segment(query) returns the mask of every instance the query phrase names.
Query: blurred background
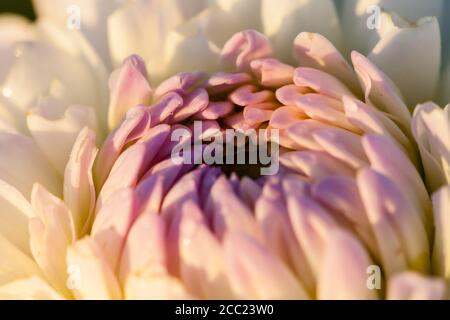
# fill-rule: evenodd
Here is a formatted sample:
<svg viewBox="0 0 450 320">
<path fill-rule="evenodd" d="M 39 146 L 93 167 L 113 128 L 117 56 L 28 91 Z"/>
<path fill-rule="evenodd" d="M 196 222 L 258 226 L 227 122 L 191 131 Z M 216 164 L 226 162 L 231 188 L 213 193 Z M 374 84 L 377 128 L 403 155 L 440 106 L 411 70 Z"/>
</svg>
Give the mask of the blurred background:
<svg viewBox="0 0 450 320">
<path fill-rule="evenodd" d="M 27 17 L 32 20 L 34 20 L 35 16 L 32 4 L 31 5 L 31 0 L 0 0 L 0 14 L 3 13 L 13 13 L 20 14 Z"/>
</svg>

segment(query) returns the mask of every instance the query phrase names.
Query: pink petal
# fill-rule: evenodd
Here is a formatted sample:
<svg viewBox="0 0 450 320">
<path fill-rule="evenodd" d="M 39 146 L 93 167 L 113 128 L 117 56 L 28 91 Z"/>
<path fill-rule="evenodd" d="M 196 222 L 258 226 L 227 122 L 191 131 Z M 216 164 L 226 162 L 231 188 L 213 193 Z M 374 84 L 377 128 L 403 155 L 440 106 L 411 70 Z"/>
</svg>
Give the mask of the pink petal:
<svg viewBox="0 0 450 320">
<path fill-rule="evenodd" d="M 367 133 L 375 133 L 392 137 L 392 139 L 397 141 L 408 150 L 412 150 L 411 144 L 407 137 L 391 119 L 387 115 L 368 105 L 356 99 L 345 96 L 343 99 L 345 110 L 345 114 L 349 122 Z"/>
<path fill-rule="evenodd" d="M 317 295 L 318 299 L 333 300 L 360 300 L 377 299 L 377 290 L 370 290 L 367 285 L 368 274 L 367 269 L 372 263 L 370 257 L 361 244 L 352 234 L 346 231 L 337 229 L 329 234 L 327 241 L 317 286 Z"/>
<path fill-rule="evenodd" d="M 322 71 L 315 69 L 303 67 L 295 69 L 294 76 L 294 81 L 295 85 L 302 87 L 306 87 L 310 88 L 320 94 L 328 96 L 332 98 L 340 100 L 344 95 L 353 96 L 352 92 L 341 82 L 337 79 L 331 75 Z"/>
<path fill-rule="evenodd" d="M 315 150 L 319 151 L 324 149 L 314 140 L 313 133 L 317 130 L 321 128 L 326 128 L 330 126 L 322 122 L 310 119 L 305 120 L 296 122 L 290 125 L 285 131 L 286 136 L 294 142 L 297 146 L 294 150 L 303 150 L 301 149 Z"/>
<path fill-rule="evenodd" d="M 340 80 L 353 90 L 359 88 L 353 69 L 329 40 L 320 34 L 308 32 L 302 32 L 294 39 L 294 55 L 300 66 L 314 68 L 329 73 Z"/>
<path fill-rule="evenodd" d="M 239 231 L 249 235 L 258 240 L 262 240 L 261 231 L 258 226 L 249 207 L 247 207 L 235 193 L 231 185 L 224 176 L 220 176 L 212 186 L 209 197 L 206 202 L 205 211 L 212 219 L 212 228 L 215 234 L 221 239 L 226 231 Z"/>
<path fill-rule="evenodd" d="M 293 83 L 294 68 L 292 66 L 284 64 L 279 61 L 275 59 L 260 59 L 256 60 L 253 60 L 250 65 L 254 74 L 255 74 L 258 79 L 259 84 L 263 86 L 272 87 L 279 87 Z"/>
<path fill-rule="evenodd" d="M 216 120 L 220 118 L 224 117 L 233 111 L 234 107 L 234 105 L 230 102 L 226 101 L 216 102 L 210 101 L 207 106 L 206 109 L 202 110 L 195 115 L 195 118 L 201 120 Z"/>
<path fill-rule="evenodd" d="M 382 135 L 368 134 L 362 138 L 362 144 L 373 169 L 387 176 L 399 186 L 401 186 L 404 194 L 408 199 L 409 202 L 413 204 L 420 215 L 420 217 L 425 225 L 429 222 L 430 218 L 427 213 L 430 209 L 430 199 L 427 191 L 421 177 L 416 168 L 402 150 L 388 138 Z"/>
<path fill-rule="evenodd" d="M 97 214 L 92 228 L 91 235 L 100 248 L 103 252 L 105 258 L 112 270 L 116 270 L 122 252 L 126 237 L 131 226 L 137 217 L 136 202 L 133 189 L 129 188 L 121 188 L 114 192 L 103 205 Z"/>
<path fill-rule="evenodd" d="M 225 271 L 224 254 L 220 243 L 208 229 L 204 220 L 203 214 L 198 206 L 192 202 L 187 202 L 182 205 L 182 215 L 180 225 L 180 235 L 179 239 L 180 255 L 180 263 L 181 277 L 189 291 L 201 298 L 214 299 L 228 299 L 232 297 Z"/>
<path fill-rule="evenodd" d="M 175 114 L 172 120 L 173 122 L 177 123 L 181 122 L 189 117 L 206 109 L 209 103 L 209 97 L 207 92 L 204 88 L 200 88 L 195 90 L 184 98 L 184 104 L 182 108 Z"/>
<path fill-rule="evenodd" d="M 392 300 L 442 300 L 446 299 L 447 291 L 445 282 L 438 278 L 427 277 L 421 274 L 413 272 L 404 272 L 393 277 L 388 284 L 388 288 L 387 299 Z"/>
<path fill-rule="evenodd" d="M 355 172 L 343 162 L 322 151 L 306 150 L 302 151 L 295 151 L 286 153 L 280 156 L 280 162 L 285 165 L 290 169 L 313 179 L 318 179 L 330 176 L 338 175 L 339 176 L 354 176 Z"/>
<path fill-rule="evenodd" d="M 179 94 L 185 94 L 197 85 L 202 83 L 206 76 L 204 73 L 198 72 L 185 72 L 183 73 L 179 73 L 162 82 L 155 90 L 155 99 L 159 99 L 165 95 L 173 92 Z"/>
<path fill-rule="evenodd" d="M 239 71 L 249 71 L 251 61 L 256 59 L 270 57 L 273 52 L 268 39 L 262 34 L 253 30 L 247 30 L 236 34 L 231 37 L 224 46 L 221 53 L 221 61 L 226 68 Z"/>
<path fill-rule="evenodd" d="M 140 181 L 136 188 L 136 195 L 139 206 L 139 211 L 148 211 L 159 212 L 164 198 L 167 193 L 180 176 L 185 172 L 192 168 L 192 165 L 175 164 L 172 159 L 168 159 L 160 162 L 150 169 Z"/>
<path fill-rule="evenodd" d="M 301 112 L 298 108 L 290 106 L 283 106 L 276 109 L 272 114 L 269 124 L 271 127 L 279 129 L 286 129 L 290 126 L 306 118 L 305 114 Z"/>
<path fill-rule="evenodd" d="M 309 293 L 313 292 L 314 288 L 314 279 L 304 252 L 298 243 L 290 222 L 281 185 L 280 179 L 274 178 L 264 185 L 263 194 L 257 201 L 255 205 L 255 214 L 263 232 L 269 249 L 275 256 L 284 262 L 301 281 Z"/>
<path fill-rule="evenodd" d="M 292 226 L 298 242 L 306 257 L 311 270 L 316 280 L 321 266 L 327 238 L 330 231 L 337 228 L 337 224 L 330 214 L 318 203 L 308 196 L 305 188 L 304 183 L 295 178 L 291 179 L 287 179 L 283 181 L 283 189 L 285 194 L 289 216 Z"/>
<path fill-rule="evenodd" d="M 174 92 L 170 92 L 162 97 L 159 101 L 148 108 L 147 111 L 151 119 L 152 126 L 165 123 L 170 123 L 173 119 L 174 115 L 182 109 L 184 102 L 182 97 L 178 94 Z"/>
<path fill-rule="evenodd" d="M 138 106 L 127 112 L 126 116 L 121 123 L 107 138 L 99 152 L 94 165 L 94 176 L 97 190 L 101 189 L 104 182 L 109 174 L 111 169 L 125 145 L 142 137 L 149 127 L 151 119 L 143 106 Z"/>
<path fill-rule="evenodd" d="M 378 173 L 371 169 L 362 169 L 357 176 L 357 182 L 363 202 L 371 224 L 374 231 L 385 272 L 389 276 L 397 272 L 402 271 L 408 268 L 422 272 L 428 272 L 429 268 L 429 253 L 428 240 L 425 229 L 415 208 L 409 202 L 394 183 L 387 177 Z"/>
<path fill-rule="evenodd" d="M 234 91 L 229 95 L 229 99 L 234 103 L 240 106 L 245 106 L 250 105 L 257 104 L 269 101 L 273 101 L 274 95 L 272 91 L 268 90 L 264 90 L 258 91 L 259 89 L 255 86 L 250 84 L 246 85 L 240 87 Z"/>
<path fill-rule="evenodd" d="M 155 212 L 147 211 L 139 216 L 129 231 L 120 261 L 120 279 L 122 284 L 126 283 L 128 277 L 137 273 L 158 273 L 162 270 L 166 270 L 167 264 L 167 258 L 165 236 L 165 225 L 163 220 Z"/>
<path fill-rule="evenodd" d="M 342 161 L 353 168 L 356 169 L 369 166 L 369 162 L 362 146 L 361 137 L 351 132 L 342 129 L 332 128 L 325 128 L 314 131 L 312 134 L 315 140 L 320 146 L 325 151 L 334 157 Z"/>
<path fill-rule="evenodd" d="M 286 85 L 276 90 L 275 94 L 278 101 L 284 105 L 289 106 L 295 106 L 297 100 L 301 95 L 312 92 L 306 87 L 302 87 L 295 85 Z"/>
<path fill-rule="evenodd" d="M 234 293 L 239 299 L 308 299 L 309 297 L 305 290 L 295 277 L 284 264 L 252 238 L 243 234 L 234 232 L 226 235 L 224 242 L 227 272 L 230 283 Z"/>
<path fill-rule="evenodd" d="M 97 210 L 99 210 L 103 204 L 117 189 L 125 187 L 134 187 L 138 181 L 149 168 L 158 151 L 167 140 L 171 128 L 167 125 L 160 125 L 151 129 L 136 143 L 130 147 L 123 153 L 120 156 L 115 163 L 108 178 L 105 182 L 98 198 L 97 205 Z"/>
<path fill-rule="evenodd" d="M 110 86 L 111 92 L 108 120 L 108 124 L 110 129 L 114 128 L 129 109 L 141 104 L 149 104 L 152 96 L 152 90 L 147 79 L 147 73 L 143 59 L 136 55 L 133 55 L 126 59 L 120 69 L 113 73 Z"/>
<path fill-rule="evenodd" d="M 252 79 L 250 75 L 246 73 L 228 73 L 220 72 L 212 75 L 207 81 L 206 88 L 209 94 L 213 95 L 214 94 L 218 94 L 231 91 L 243 85 L 250 83 Z"/>
<path fill-rule="evenodd" d="M 317 94 L 306 94 L 299 97 L 296 101 L 295 105 L 303 112 L 313 119 L 329 123 L 335 126 L 340 127 L 355 132 L 362 132 L 359 129 L 349 122 L 344 112 L 344 108 L 340 100 L 333 99 L 323 95 Z"/>
</svg>

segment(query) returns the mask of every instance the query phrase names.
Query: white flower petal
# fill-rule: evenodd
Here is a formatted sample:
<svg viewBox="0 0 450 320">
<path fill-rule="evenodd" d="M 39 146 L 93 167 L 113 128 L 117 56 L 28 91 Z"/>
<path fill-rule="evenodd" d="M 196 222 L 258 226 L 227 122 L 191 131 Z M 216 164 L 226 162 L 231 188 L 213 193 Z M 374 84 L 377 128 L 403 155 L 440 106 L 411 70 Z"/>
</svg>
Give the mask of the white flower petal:
<svg viewBox="0 0 450 320">
<path fill-rule="evenodd" d="M 378 39 L 377 29 L 372 28 L 376 26 L 375 20 L 377 12 L 377 6 L 381 13 L 383 10 L 395 13 L 410 21 L 414 21 L 422 17 L 429 16 L 436 16 L 439 18 L 443 17 L 443 8 L 444 0 L 350 0 L 346 0 L 342 2 L 342 14 L 341 19 L 343 26 L 345 37 L 345 41 L 349 48 L 364 53 L 368 53 Z"/>
<path fill-rule="evenodd" d="M 42 275 L 38 267 L 32 258 L 25 254 L 16 247 L 3 236 L 0 233 L 0 285 L 3 285 L 9 282 L 22 278 L 34 275 Z"/>
<path fill-rule="evenodd" d="M 154 76 L 156 82 L 158 83 L 169 76 L 177 73 L 181 71 L 186 72 L 196 71 L 213 72 L 218 68 L 219 62 L 219 48 L 211 42 L 201 33 L 194 34 L 190 34 L 188 30 L 179 29 L 168 34 L 166 42 L 164 58 L 164 69 L 159 71 L 157 75 Z"/>
<path fill-rule="evenodd" d="M 0 17 L 0 47 L 11 44 L 15 42 L 28 40 L 33 37 L 33 31 L 30 22 L 25 18 L 21 16 L 12 14 L 6 14 L 2 13 Z"/>
<path fill-rule="evenodd" d="M 113 13 L 108 19 L 108 34 L 113 66 L 118 67 L 126 57 L 133 54 L 137 54 L 141 56 L 146 60 L 150 75 L 150 80 L 153 72 L 160 70 L 164 67 L 161 63 L 164 56 L 164 46 L 169 33 L 178 26 L 185 20 L 183 13 L 180 7 L 176 5 L 176 0 L 154 1 L 143 1 L 127 2 Z"/>
<path fill-rule="evenodd" d="M 62 176 L 72 148 L 78 134 L 84 127 L 88 127 L 97 132 L 97 122 L 95 112 L 93 108 L 79 105 L 73 105 L 67 108 L 64 113 L 60 113 L 64 109 L 57 103 L 50 101 L 31 111 L 27 118 L 28 127 L 31 134 L 39 147 L 58 172 L 60 176 Z"/>
<path fill-rule="evenodd" d="M 16 188 L 27 198 L 30 196 L 32 187 L 35 182 L 39 182 L 54 194 L 61 195 L 61 182 L 55 169 L 50 165 L 45 157 L 32 139 L 19 133 L 0 131 L 0 179 L 2 179 Z"/>
<path fill-rule="evenodd" d="M 441 63 L 441 42 L 439 26 L 438 22 L 436 18 L 423 18 L 419 20 L 414 24 L 403 26 L 397 21 L 395 16 L 390 16 L 386 14 L 382 14 L 381 25 L 381 36 L 380 40 L 372 50 L 368 57 L 388 75 L 394 82 L 398 86 L 410 108 L 414 108 L 417 103 L 425 102 L 433 98 L 437 88 Z"/>
<path fill-rule="evenodd" d="M 78 241 L 72 246 L 68 248 L 67 257 L 67 263 L 68 267 L 77 272 L 78 280 L 73 289 L 74 294 L 77 299 L 97 300 L 98 299 L 121 299 L 121 291 L 113 270 L 111 269 L 102 252 L 94 240 L 90 238 L 85 238 Z"/>
<path fill-rule="evenodd" d="M 66 295 L 70 295 L 66 281 L 67 277 L 66 256 L 67 247 L 75 240 L 76 235 L 71 214 L 62 200 L 52 195 L 40 185 L 35 184 L 32 192 L 31 201 L 35 216 L 29 221 L 30 245 L 33 256 L 44 273 L 53 286 Z"/>
<path fill-rule="evenodd" d="M 425 172 L 426 182 L 428 187 L 432 192 L 441 186 L 450 182 L 450 115 L 448 106 L 444 111 L 432 102 L 417 106 L 414 114 L 412 124 L 412 131 L 419 148 Z"/>
<path fill-rule="evenodd" d="M 54 290 L 46 281 L 41 278 L 36 276 L 30 277 L 14 281 L 0 287 L 0 300 L 60 300 L 64 299 L 61 295 Z"/>
<path fill-rule="evenodd" d="M 28 219 L 32 214 L 32 209 L 29 202 L 24 198 L 22 194 L 10 185 L 2 180 L 0 180 L 0 227 L 0 234 L 7 238 L 8 240 L 25 254 L 30 254 L 29 242 L 28 223 Z"/>
<path fill-rule="evenodd" d="M 293 62 L 292 53 L 292 44 L 296 36 L 301 32 L 314 32 L 322 34 L 339 48 L 341 37 L 340 27 L 335 7 L 333 2 L 329 0 L 262 0 L 262 30 L 271 40 L 275 49 L 277 57 L 286 62 Z"/>
<path fill-rule="evenodd" d="M 103 60 L 109 66 L 109 52 L 107 40 L 107 32 L 106 21 L 108 16 L 120 2 L 108 0 L 61 0 L 57 1 L 47 0 L 34 0 L 34 4 L 39 17 L 49 19 L 63 28 L 69 28 L 78 29 L 77 23 L 80 22 L 79 29 L 87 38 L 100 54 Z"/>
</svg>

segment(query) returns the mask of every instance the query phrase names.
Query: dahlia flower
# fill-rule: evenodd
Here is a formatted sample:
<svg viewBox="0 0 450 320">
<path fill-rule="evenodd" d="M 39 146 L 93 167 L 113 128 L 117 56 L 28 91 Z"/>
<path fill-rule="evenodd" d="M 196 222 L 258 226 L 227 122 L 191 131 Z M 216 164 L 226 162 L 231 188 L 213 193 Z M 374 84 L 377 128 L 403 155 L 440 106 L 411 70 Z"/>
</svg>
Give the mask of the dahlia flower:
<svg viewBox="0 0 450 320">
<path fill-rule="evenodd" d="M 450 269 L 450 108 L 437 105 L 449 99 L 448 81 L 450 72 L 442 72 L 440 27 L 446 24 L 442 14 L 444 1 L 391 1 L 380 12 L 377 30 L 368 30 L 366 9 L 383 1 L 348 1 L 338 4 L 327 0 L 137 1 L 34 1 L 40 17 L 34 25 L 14 16 L 0 19 L 0 93 L 0 298 L 7 299 L 447 299 Z M 224 163 L 224 158 L 239 156 L 215 139 L 226 137 L 230 129 L 249 137 L 249 132 L 265 133 L 255 142 L 270 145 L 270 160 L 278 163 L 269 174 L 263 174 L 269 163 Z M 81 13 L 81 29 L 67 27 L 66 8 L 70 14 Z M 213 153 L 220 161 L 207 164 L 197 157 Z M 173 153 L 179 146 L 195 148 L 183 150 Z M 248 147 L 252 139 L 247 138 L 242 145 Z"/>
</svg>

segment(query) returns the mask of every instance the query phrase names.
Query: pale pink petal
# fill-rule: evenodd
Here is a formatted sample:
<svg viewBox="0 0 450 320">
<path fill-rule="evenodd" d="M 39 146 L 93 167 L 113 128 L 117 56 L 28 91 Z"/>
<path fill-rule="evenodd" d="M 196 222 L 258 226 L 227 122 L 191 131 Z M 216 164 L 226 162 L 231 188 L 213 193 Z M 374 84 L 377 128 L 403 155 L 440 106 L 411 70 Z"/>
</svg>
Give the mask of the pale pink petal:
<svg viewBox="0 0 450 320">
<path fill-rule="evenodd" d="M 329 234 L 325 247 L 324 253 L 317 286 L 317 295 L 318 299 L 333 300 L 364 300 L 377 299 L 378 295 L 377 290 L 372 290 L 368 288 L 367 281 L 368 277 L 367 270 L 372 264 L 370 257 L 360 242 L 350 233 L 346 231 L 337 229 Z"/>
<path fill-rule="evenodd" d="M 300 66 L 318 69 L 328 73 L 339 79 L 349 87 L 354 90 L 359 88 L 355 74 L 349 63 L 345 60 L 341 54 L 329 40 L 319 33 L 302 32 L 294 39 L 294 55 Z"/>
<path fill-rule="evenodd" d="M 371 169 L 362 169 L 357 176 L 357 182 L 363 202 L 375 235 L 382 263 L 387 276 L 389 277 L 395 273 L 402 271 L 408 268 L 422 272 L 429 272 L 429 247 L 427 235 L 423 224 L 415 208 L 408 201 L 396 185 L 387 177 Z"/>
<path fill-rule="evenodd" d="M 110 196 L 114 192 L 118 189 L 125 187 L 134 187 L 138 181 L 150 167 L 159 150 L 167 140 L 171 128 L 167 125 L 159 125 L 149 130 L 139 141 L 122 153 L 115 163 L 106 181 L 102 188 L 97 201 L 97 212 L 101 207 L 102 205 Z"/>
<path fill-rule="evenodd" d="M 374 255 L 378 256 L 377 244 L 366 212 L 358 191 L 357 185 L 354 179 L 341 176 L 330 176 L 318 181 L 312 186 L 311 191 L 312 196 L 328 208 L 329 208 L 336 212 L 335 217 L 341 219 L 345 217 L 350 224 L 350 227 L 357 233 L 360 238 L 367 246 Z M 341 213 L 344 217 L 340 217 Z"/>
<path fill-rule="evenodd" d="M 205 109 L 199 112 L 194 116 L 196 119 L 203 120 L 216 120 L 220 118 L 224 117 L 231 113 L 233 111 L 234 107 L 233 103 L 227 101 L 219 102 L 210 101 Z"/>
<path fill-rule="evenodd" d="M 293 84 L 291 85 L 286 85 L 276 90 L 275 94 L 278 101 L 287 106 L 295 106 L 296 104 L 297 99 L 303 94 L 312 92 L 309 88 L 305 87 L 301 87 Z"/>
<path fill-rule="evenodd" d="M 248 74 L 244 72 L 240 73 L 232 73 L 218 72 L 209 77 L 206 83 L 206 88 L 210 94 L 218 94 L 229 91 L 233 90 L 242 85 L 250 83 L 252 81 L 252 77 Z"/>
<path fill-rule="evenodd" d="M 128 278 L 133 276 L 133 274 L 152 273 L 156 274 L 166 270 L 167 266 L 167 258 L 165 236 L 166 227 L 163 220 L 154 212 L 149 211 L 140 215 L 131 228 L 127 237 L 121 258 L 119 273 L 121 283 L 125 284 Z"/>
<path fill-rule="evenodd" d="M 369 162 L 364 151 L 360 136 L 348 131 L 336 128 L 325 128 L 314 131 L 312 134 L 315 140 L 320 146 L 324 150 L 331 155 L 355 169 L 357 169 L 368 166 Z"/>
<path fill-rule="evenodd" d="M 307 291 L 311 294 L 314 290 L 314 279 L 303 250 L 298 243 L 290 222 L 288 213 L 285 202 L 280 179 L 274 178 L 264 185 L 263 194 L 257 201 L 255 205 L 255 215 L 263 231 L 267 246 L 274 255 L 285 263 L 300 280 Z"/>
<path fill-rule="evenodd" d="M 168 159 L 158 163 L 148 171 L 140 181 L 135 190 L 138 203 L 139 203 L 139 211 L 145 211 L 150 210 L 154 212 L 159 212 L 164 198 L 173 185 L 180 177 L 184 173 L 192 167 L 191 165 L 177 164 L 174 163 L 173 159 Z"/>
<path fill-rule="evenodd" d="M 427 191 L 421 177 L 416 168 L 404 153 L 390 139 L 380 135 L 368 134 L 362 138 L 362 144 L 373 169 L 387 176 L 401 188 L 404 195 L 408 198 L 408 202 L 415 205 L 424 225 L 430 224 L 430 217 L 428 213 L 430 209 L 430 199 Z"/>
<path fill-rule="evenodd" d="M 164 123 L 170 123 L 173 119 L 174 115 L 182 109 L 184 101 L 182 97 L 178 94 L 174 92 L 170 92 L 162 97 L 159 101 L 148 108 L 147 111 L 151 119 L 152 126 Z"/>
<path fill-rule="evenodd" d="M 248 84 L 250 85 L 244 85 L 235 90 L 229 95 L 229 99 L 234 103 L 240 106 L 244 106 L 262 103 L 264 102 L 273 101 L 274 95 L 272 91 L 268 90 L 263 90 L 259 91 L 258 87 L 254 85 Z"/>
<path fill-rule="evenodd" d="M 142 104 L 146 105 L 150 103 L 152 95 L 152 90 L 147 79 L 147 73 L 145 63 L 142 58 L 136 55 L 133 55 L 126 59 L 120 69 L 116 70 L 113 74 L 110 80 L 110 86 L 111 94 L 108 115 L 108 125 L 110 129 L 115 128 L 127 111 L 136 106 Z"/>
<path fill-rule="evenodd" d="M 299 110 L 295 107 L 291 106 L 283 106 L 276 109 L 272 114 L 269 124 L 272 128 L 282 129 L 286 129 L 292 125 L 299 122 L 306 118 L 305 114 Z"/>
<path fill-rule="evenodd" d="M 198 297 L 206 299 L 228 299 L 232 298 L 231 292 L 226 275 L 223 250 L 217 238 L 210 232 L 205 223 L 203 214 L 196 204 L 192 202 L 185 202 L 182 206 L 182 213 L 180 225 L 179 248 L 180 246 L 180 271 L 183 282 L 188 290 Z"/>
<path fill-rule="evenodd" d="M 293 83 L 294 68 L 275 59 L 259 59 L 257 60 L 253 60 L 250 64 L 251 68 L 253 72 L 256 76 L 260 85 L 270 87 L 275 87 L 275 88 Z"/>
<path fill-rule="evenodd" d="M 120 188 L 112 194 L 97 213 L 92 227 L 91 236 L 98 246 L 103 251 L 105 261 L 107 261 L 112 270 L 116 270 L 122 252 L 126 237 L 131 226 L 137 217 L 136 201 L 133 188 Z"/>
<path fill-rule="evenodd" d="M 182 108 L 175 114 L 172 120 L 173 122 L 177 123 L 181 122 L 186 119 L 193 115 L 202 111 L 208 106 L 209 102 L 209 97 L 207 92 L 204 88 L 199 88 L 188 94 L 184 99 L 184 104 Z"/>
<path fill-rule="evenodd" d="M 149 128 L 151 119 L 143 106 L 138 106 L 128 111 L 126 115 L 122 120 L 122 123 L 108 136 L 99 152 L 94 165 L 94 174 L 96 187 L 99 191 L 110 172 L 110 171 L 125 145 L 142 137 Z"/>
<path fill-rule="evenodd" d="M 387 299 L 392 300 L 442 300 L 446 299 L 447 291 L 445 283 L 441 279 L 428 277 L 418 273 L 412 272 L 405 272 L 395 276 L 390 280 L 388 284 Z"/>
<path fill-rule="evenodd" d="M 333 157 L 327 153 L 322 151 L 305 150 L 303 151 L 298 151 L 288 152 L 280 156 L 280 162 L 287 165 L 288 168 L 296 172 L 304 175 L 313 179 L 318 179 L 333 175 L 346 176 L 354 176 L 354 170 L 336 158 Z"/>
<path fill-rule="evenodd" d="M 250 61 L 262 58 L 266 58 L 272 56 L 273 51 L 267 38 L 262 34 L 253 30 L 247 30 L 238 33 L 231 37 L 224 46 L 221 53 L 221 60 L 223 65 L 230 70 L 245 71 L 250 71 Z"/>
<path fill-rule="evenodd" d="M 346 116 L 344 112 L 344 108 L 340 100 L 337 100 L 323 95 L 317 94 L 306 94 L 299 97 L 296 101 L 295 105 L 303 112 L 313 119 L 325 122 L 333 125 L 339 127 L 355 132 L 362 132 L 357 127 L 350 123 Z"/>
<path fill-rule="evenodd" d="M 303 149 L 314 150 L 323 150 L 319 143 L 317 143 L 314 137 L 315 132 L 321 129 L 328 128 L 332 128 L 330 125 L 323 122 L 311 119 L 307 119 L 305 120 L 299 121 L 292 124 L 286 129 L 286 135 L 291 139 Z"/>
<path fill-rule="evenodd" d="M 304 183 L 294 178 L 283 180 L 283 188 L 286 198 L 290 221 L 299 244 L 306 256 L 309 265 L 316 280 L 317 279 L 322 261 L 326 243 L 326 239 L 329 232 L 337 227 L 337 223 L 327 211 L 318 203 L 314 199 L 307 195 Z"/>
<path fill-rule="evenodd" d="M 183 72 L 175 75 L 165 80 L 155 89 L 154 96 L 155 99 L 159 99 L 165 95 L 169 93 L 174 92 L 180 94 L 184 94 L 190 91 L 197 85 L 201 84 L 204 80 L 206 76 L 204 73 L 198 72 Z"/>
<path fill-rule="evenodd" d="M 237 298 L 244 299 L 308 299 L 309 297 L 305 290 L 295 277 L 284 264 L 252 238 L 237 232 L 228 233 L 224 240 L 227 273 L 233 291 Z"/>
<path fill-rule="evenodd" d="M 294 81 L 295 85 L 302 87 L 306 87 L 310 88 L 318 93 L 340 100 L 344 95 L 352 96 L 353 94 L 342 82 L 333 76 L 329 74 L 319 70 L 311 68 L 301 67 L 294 70 Z"/>
<path fill-rule="evenodd" d="M 249 207 L 236 195 L 231 185 L 224 176 L 220 176 L 212 187 L 210 193 L 209 197 L 206 201 L 206 206 L 205 210 L 207 214 L 211 216 L 212 222 L 212 227 L 215 234 L 221 239 L 227 231 L 238 231 L 248 235 L 257 240 L 262 240 L 262 236 L 261 231 L 258 226 Z"/>
<path fill-rule="evenodd" d="M 356 99 L 347 96 L 343 98 L 345 110 L 345 114 L 350 123 L 351 123 L 362 130 L 367 133 L 375 133 L 391 137 L 404 147 L 406 151 L 413 153 L 410 140 L 408 138 L 405 134 L 388 115 Z"/>
</svg>

